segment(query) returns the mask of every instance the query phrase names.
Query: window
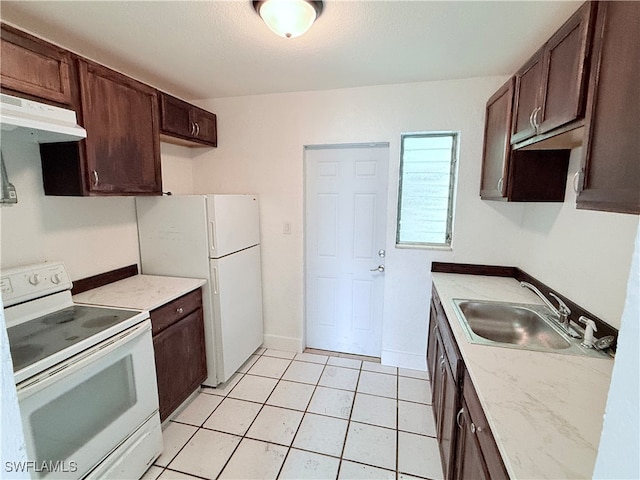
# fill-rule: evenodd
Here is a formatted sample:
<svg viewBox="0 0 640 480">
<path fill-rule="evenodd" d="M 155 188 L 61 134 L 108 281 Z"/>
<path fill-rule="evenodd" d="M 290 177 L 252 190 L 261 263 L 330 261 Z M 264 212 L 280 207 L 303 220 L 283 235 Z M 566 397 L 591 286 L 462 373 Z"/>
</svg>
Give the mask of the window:
<svg viewBox="0 0 640 480">
<path fill-rule="evenodd" d="M 452 238 L 453 210 L 458 141 L 458 134 L 451 132 L 404 134 L 401 138 L 400 180 L 399 186 L 398 217 L 396 244 L 410 246 L 450 246 Z"/>
</svg>

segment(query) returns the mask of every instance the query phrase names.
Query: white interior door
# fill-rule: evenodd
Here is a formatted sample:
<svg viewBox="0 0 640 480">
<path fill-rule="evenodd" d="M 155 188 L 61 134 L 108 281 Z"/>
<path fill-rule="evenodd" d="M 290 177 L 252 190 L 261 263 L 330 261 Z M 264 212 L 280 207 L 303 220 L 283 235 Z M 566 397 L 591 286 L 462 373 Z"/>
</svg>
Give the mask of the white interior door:
<svg viewBox="0 0 640 480">
<path fill-rule="evenodd" d="M 381 343 L 384 281 L 387 183 L 387 174 L 389 150 L 387 145 L 367 145 L 328 147 L 308 147 L 305 154 L 306 182 L 305 196 L 306 268 L 306 342 L 308 347 L 380 357 Z"/>
</svg>

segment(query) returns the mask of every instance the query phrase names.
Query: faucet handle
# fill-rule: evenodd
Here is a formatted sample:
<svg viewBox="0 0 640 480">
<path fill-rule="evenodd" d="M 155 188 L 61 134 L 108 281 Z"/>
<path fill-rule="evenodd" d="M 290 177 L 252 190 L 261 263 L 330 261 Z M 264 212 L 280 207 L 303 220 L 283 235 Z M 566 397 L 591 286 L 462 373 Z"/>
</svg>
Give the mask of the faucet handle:
<svg viewBox="0 0 640 480">
<path fill-rule="evenodd" d="M 569 308 L 557 295 L 552 292 L 549 292 L 549 295 L 555 299 L 558 303 L 559 306 L 558 309 L 561 313 L 567 315 L 567 316 L 571 314 L 571 310 Z"/>
</svg>

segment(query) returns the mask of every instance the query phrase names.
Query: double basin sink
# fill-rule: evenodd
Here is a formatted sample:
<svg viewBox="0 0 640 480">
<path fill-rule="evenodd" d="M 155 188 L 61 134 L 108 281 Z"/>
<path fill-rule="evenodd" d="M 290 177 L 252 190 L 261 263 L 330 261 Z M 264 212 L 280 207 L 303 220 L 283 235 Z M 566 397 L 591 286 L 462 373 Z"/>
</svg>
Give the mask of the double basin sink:
<svg viewBox="0 0 640 480">
<path fill-rule="evenodd" d="M 571 339 L 553 317 L 550 310 L 545 305 L 535 305 L 460 299 L 454 299 L 453 302 L 458 319 L 468 339 L 471 343 L 520 349 L 604 358 L 610 358 L 605 353 L 591 348 L 586 348 L 580 345 L 580 339 Z"/>
</svg>

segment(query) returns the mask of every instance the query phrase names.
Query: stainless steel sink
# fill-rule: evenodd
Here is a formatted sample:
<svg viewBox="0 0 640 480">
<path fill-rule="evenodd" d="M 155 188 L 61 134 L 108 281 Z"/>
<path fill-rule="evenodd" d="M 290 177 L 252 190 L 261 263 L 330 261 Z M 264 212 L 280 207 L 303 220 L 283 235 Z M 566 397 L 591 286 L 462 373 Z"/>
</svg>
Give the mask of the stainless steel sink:
<svg viewBox="0 0 640 480">
<path fill-rule="evenodd" d="M 545 305 L 534 305 L 462 299 L 454 299 L 453 303 L 460 323 L 467 337 L 471 343 L 529 350 L 592 356 L 604 358 L 608 356 L 601 352 L 582 347 L 579 340 L 573 340 L 562 331 L 551 316 L 551 312 Z"/>
</svg>

